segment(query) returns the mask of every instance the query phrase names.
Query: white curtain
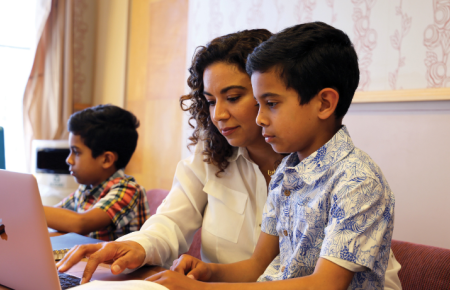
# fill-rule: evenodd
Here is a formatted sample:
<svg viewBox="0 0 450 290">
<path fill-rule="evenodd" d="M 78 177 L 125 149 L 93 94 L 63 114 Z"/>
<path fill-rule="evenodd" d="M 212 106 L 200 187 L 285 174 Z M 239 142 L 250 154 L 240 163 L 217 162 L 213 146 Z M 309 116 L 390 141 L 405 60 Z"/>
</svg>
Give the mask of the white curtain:
<svg viewBox="0 0 450 290">
<path fill-rule="evenodd" d="M 24 135 L 27 160 L 30 160 L 31 150 L 31 140 L 36 139 L 55 140 L 67 138 L 66 122 L 73 110 L 72 93 L 72 35 L 71 31 L 72 27 L 72 0 L 51 0 L 51 9 L 44 27 L 43 27 L 33 66 L 26 88 L 23 101 Z"/>
<path fill-rule="evenodd" d="M 4 127 L 5 137 L 6 169 L 14 171 L 23 172 L 27 172 L 26 163 L 27 159 L 24 154 L 23 113 L 23 96 L 25 87 L 31 70 L 36 49 L 44 26 L 50 11 L 51 0 L 0 0 L 0 112 L 0 126 Z"/>
</svg>

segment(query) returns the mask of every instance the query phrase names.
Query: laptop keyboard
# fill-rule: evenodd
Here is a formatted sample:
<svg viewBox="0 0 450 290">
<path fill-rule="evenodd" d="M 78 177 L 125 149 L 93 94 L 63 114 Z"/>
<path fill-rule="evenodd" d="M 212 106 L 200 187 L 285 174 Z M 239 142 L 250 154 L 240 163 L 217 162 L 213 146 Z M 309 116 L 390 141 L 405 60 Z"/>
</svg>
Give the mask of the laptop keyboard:
<svg viewBox="0 0 450 290">
<path fill-rule="evenodd" d="M 62 290 L 63 290 L 75 287 L 75 286 L 79 286 L 82 279 L 68 274 L 62 273 L 57 272 L 59 277 Z"/>
</svg>

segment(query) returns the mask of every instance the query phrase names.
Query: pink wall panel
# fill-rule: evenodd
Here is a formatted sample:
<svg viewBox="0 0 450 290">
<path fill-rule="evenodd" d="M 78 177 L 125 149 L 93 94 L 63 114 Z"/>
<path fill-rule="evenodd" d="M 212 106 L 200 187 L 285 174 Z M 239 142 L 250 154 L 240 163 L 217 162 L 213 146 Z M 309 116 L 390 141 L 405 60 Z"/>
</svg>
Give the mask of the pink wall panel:
<svg viewBox="0 0 450 290">
<path fill-rule="evenodd" d="M 344 120 L 356 146 L 369 154 L 381 168 L 387 179 L 396 197 L 395 221 L 394 238 L 419 243 L 433 245 L 450 249 L 450 188 L 448 184 L 450 177 L 450 102 L 418 102 L 416 103 L 353 104 Z"/>
</svg>

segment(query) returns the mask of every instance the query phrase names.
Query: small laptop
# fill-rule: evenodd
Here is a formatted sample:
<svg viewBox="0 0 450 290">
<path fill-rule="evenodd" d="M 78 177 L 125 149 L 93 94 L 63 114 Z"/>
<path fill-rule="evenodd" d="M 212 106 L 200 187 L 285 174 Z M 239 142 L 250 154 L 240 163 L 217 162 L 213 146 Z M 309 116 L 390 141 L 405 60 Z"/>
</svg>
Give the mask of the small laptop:
<svg viewBox="0 0 450 290">
<path fill-rule="evenodd" d="M 0 170 L 0 285 L 17 290 L 26 289 L 62 290 L 54 259 L 44 212 L 36 180 L 33 175 Z"/>
<path fill-rule="evenodd" d="M 0 126 L 0 169 L 5 169 L 5 149 L 4 136 L 4 132 L 3 127 Z"/>
</svg>

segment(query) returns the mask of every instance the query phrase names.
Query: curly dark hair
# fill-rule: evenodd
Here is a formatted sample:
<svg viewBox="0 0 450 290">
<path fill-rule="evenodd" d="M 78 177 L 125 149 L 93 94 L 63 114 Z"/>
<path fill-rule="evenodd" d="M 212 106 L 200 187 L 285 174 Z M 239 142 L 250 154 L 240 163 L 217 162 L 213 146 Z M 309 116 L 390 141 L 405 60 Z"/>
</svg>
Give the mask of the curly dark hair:
<svg viewBox="0 0 450 290">
<path fill-rule="evenodd" d="M 216 174 L 217 176 L 226 169 L 229 164 L 228 159 L 233 154 L 233 148 L 212 122 L 210 115 L 208 103 L 203 93 L 204 88 L 203 79 L 203 74 L 206 68 L 214 63 L 221 62 L 234 65 L 242 72 L 246 73 L 246 65 L 247 57 L 257 46 L 271 37 L 272 33 L 265 29 L 252 29 L 238 32 L 215 38 L 205 46 L 198 46 L 194 55 L 191 66 L 189 70 L 190 75 L 187 81 L 188 85 L 191 89 L 190 93 L 180 98 L 180 105 L 183 111 L 187 111 L 192 115 L 189 119 L 189 124 L 194 130 L 193 135 L 188 139 L 192 142 L 187 146 L 197 145 L 200 141 L 205 141 L 205 148 L 202 153 L 204 157 L 203 161 L 216 166 L 220 169 Z M 191 123 L 191 119 L 196 121 L 196 127 Z"/>
</svg>

